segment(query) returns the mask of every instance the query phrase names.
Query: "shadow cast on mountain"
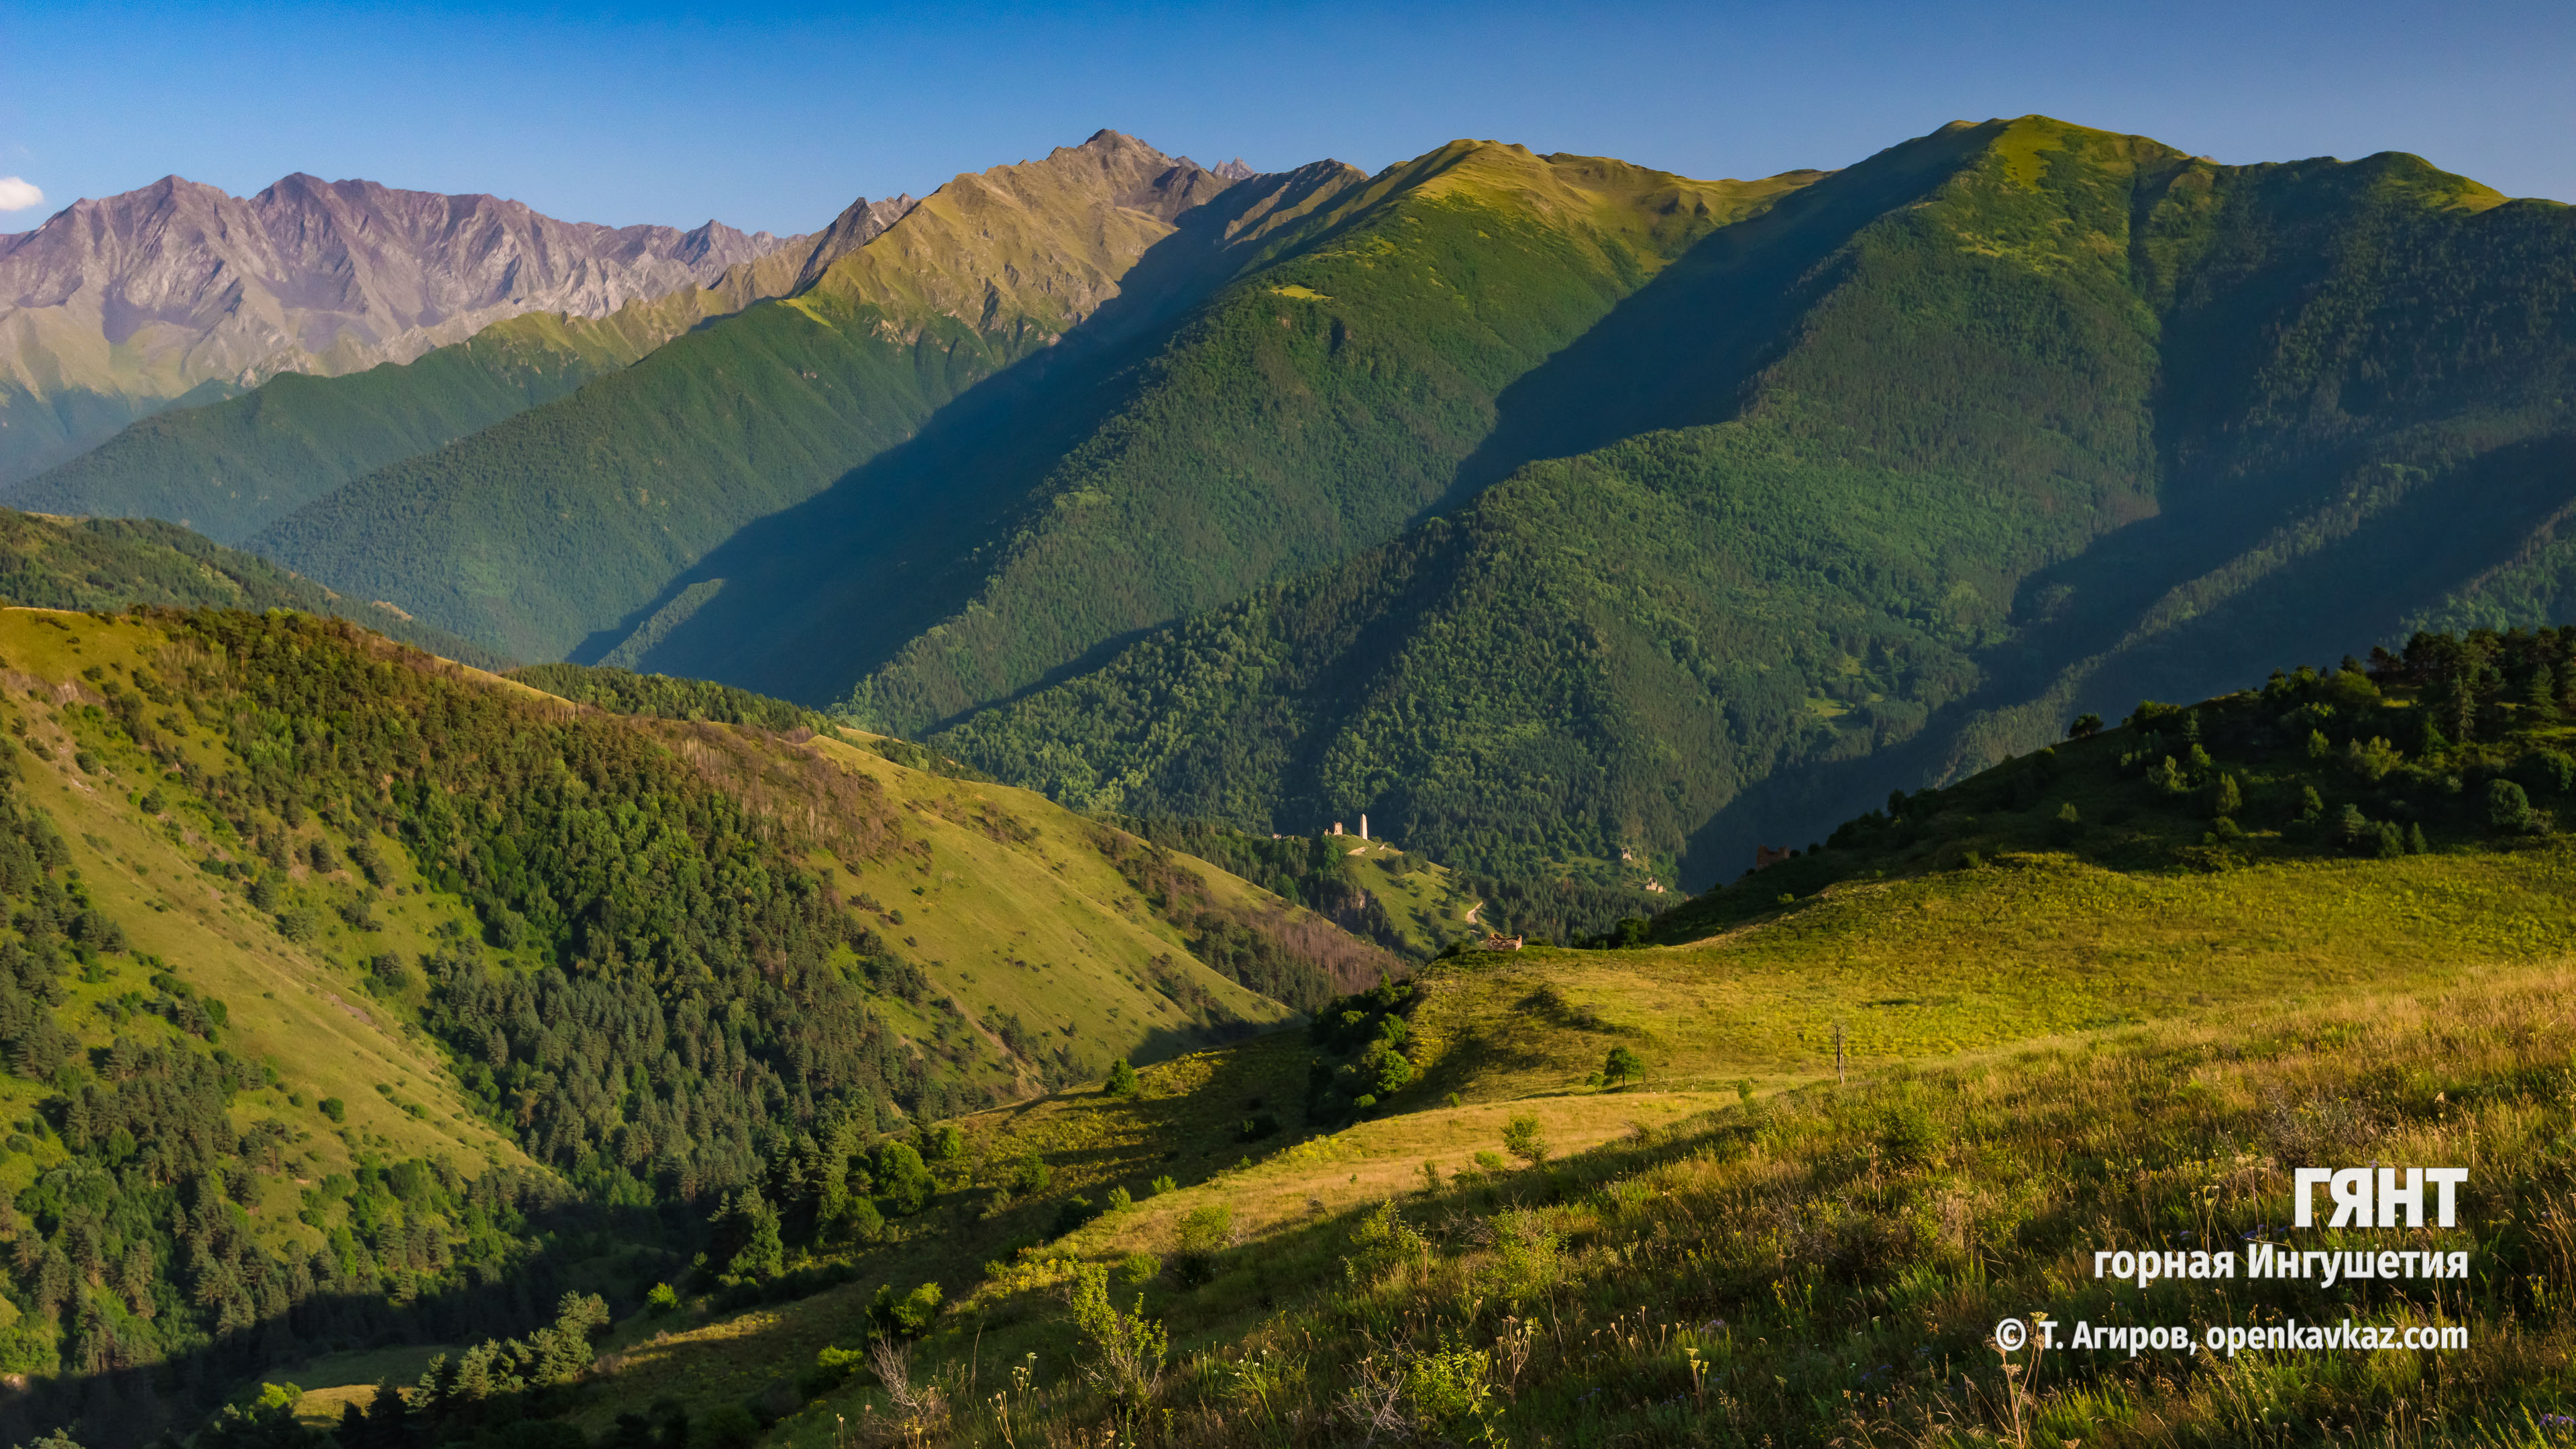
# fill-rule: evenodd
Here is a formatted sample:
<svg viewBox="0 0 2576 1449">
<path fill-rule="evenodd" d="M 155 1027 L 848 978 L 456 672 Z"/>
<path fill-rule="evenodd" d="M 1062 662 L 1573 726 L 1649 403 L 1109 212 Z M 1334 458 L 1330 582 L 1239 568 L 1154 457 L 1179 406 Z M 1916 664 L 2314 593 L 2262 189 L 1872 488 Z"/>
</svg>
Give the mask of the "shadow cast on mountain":
<svg viewBox="0 0 2576 1449">
<path fill-rule="evenodd" d="M 1935 710 L 1919 732 L 1864 754 L 1778 773 L 1738 795 L 1691 836 L 1683 860 L 1693 890 L 1729 880 L 1753 861 L 1753 847 L 1821 841 L 1838 823 L 1882 805 L 1888 791 L 1941 784 L 2054 741 L 2078 712 L 2121 718 L 2143 697 L 2188 702 L 2258 685 L 2274 669 L 2321 665 L 2401 640 L 2410 627 L 2406 601 L 2443 598 L 2530 555 L 2533 540 L 2553 540 L 2576 513 L 2576 434 L 2558 433 L 2502 445 L 2442 473 L 2390 484 L 2389 497 L 2315 509 L 2260 509 L 2207 498 L 2192 513 L 2145 520 L 2112 533 L 2073 558 L 2034 573 L 2021 589 L 2021 608 L 2053 606 L 2059 611 L 1982 659 L 1987 678 L 1974 692 Z M 2538 599 L 2518 612 L 2567 614 Z"/>
<path fill-rule="evenodd" d="M 908 439 L 848 471 L 810 499 L 744 526 L 617 625 L 590 635 L 571 657 L 595 662 L 695 587 L 721 586 L 646 654 L 646 668 L 719 679 L 814 705 L 830 704 L 915 637 L 964 608 L 997 560 L 977 544 L 1011 537 L 1032 512 L 1050 505 L 1035 492 L 1068 451 L 1134 395 L 1137 367 L 1166 345 L 1194 306 L 1265 249 L 1232 233 L 1247 215 L 1266 206 L 1297 204 L 1326 180 L 1322 167 L 1240 182 L 1175 218 L 1175 231 L 1148 248 L 1122 280 L 1121 292 L 1058 339 L 964 390 Z"/>
<path fill-rule="evenodd" d="M 173 1443 L 247 1384 L 290 1376 L 284 1368 L 326 1354 L 413 1344 L 465 1343 L 521 1335 L 554 1319 L 561 1294 L 573 1290 L 576 1261 L 632 1244 L 670 1241 L 680 1204 L 657 1210 L 569 1203 L 529 1212 L 529 1236 L 545 1239 L 551 1250 L 505 1273 L 477 1274 L 486 1281 L 398 1303 L 381 1294 L 311 1292 L 259 1320 L 155 1363 L 130 1363 L 130 1347 L 97 1335 L 105 1319 L 94 1319 L 83 1333 L 105 1363 L 94 1370 L 10 1378 L 0 1390 L 0 1441 L 21 1444 L 60 1430 L 88 1449 L 132 1449 L 166 1437 Z"/>
</svg>

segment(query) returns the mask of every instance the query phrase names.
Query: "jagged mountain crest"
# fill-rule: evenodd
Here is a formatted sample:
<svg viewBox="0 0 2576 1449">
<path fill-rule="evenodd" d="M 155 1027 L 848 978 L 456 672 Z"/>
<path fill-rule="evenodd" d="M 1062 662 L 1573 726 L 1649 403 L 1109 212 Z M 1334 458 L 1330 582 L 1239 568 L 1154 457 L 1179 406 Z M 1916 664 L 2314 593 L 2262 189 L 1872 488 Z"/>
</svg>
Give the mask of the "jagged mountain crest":
<svg viewBox="0 0 2576 1449">
<path fill-rule="evenodd" d="M 68 320 L 96 320 L 107 347 L 133 349 L 191 382 L 224 370 L 246 383 L 283 370 L 334 371 L 364 361 L 403 360 L 506 316 L 534 309 L 600 317 L 635 299 L 715 282 L 730 268 L 781 247 L 781 239 L 709 223 L 696 229 L 561 222 L 499 197 L 403 191 L 362 180 L 328 182 L 299 172 L 246 199 L 174 175 L 122 196 L 78 201 L 32 231 L 0 238 L 0 315 L 15 324 L 25 314 L 64 309 Z M 34 371 L 23 348 L 6 361 L 22 380 Z"/>
<path fill-rule="evenodd" d="M 1103 128 L 1078 146 L 1056 148 L 1042 158 L 960 175 L 908 207 L 873 239 L 821 268 L 811 287 L 844 302 L 874 304 L 914 329 L 936 317 L 951 317 L 980 330 L 1029 327 L 1061 335 L 1120 293 L 1122 278 L 1152 245 L 1171 234 L 1179 218 L 1235 183 L 1184 157 L 1173 158 L 1137 138 Z"/>
<path fill-rule="evenodd" d="M 0 235 L 0 481 L 35 473 L 180 398 L 208 401 L 283 373 L 341 374 L 415 358 L 508 318 L 539 310 L 590 319 L 686 289 L 721 286 L 729 274 L 806 240 L 745 233 L 713 221 L 691 230 L 649 225 L 618 227 L 561 221 L 505 198 L 401 190 L 362 180 L 326 181 L 298 172 L 245 199 L 174 175 L 132 192 L 73 203 L 28 232 Z"/>
</svg>

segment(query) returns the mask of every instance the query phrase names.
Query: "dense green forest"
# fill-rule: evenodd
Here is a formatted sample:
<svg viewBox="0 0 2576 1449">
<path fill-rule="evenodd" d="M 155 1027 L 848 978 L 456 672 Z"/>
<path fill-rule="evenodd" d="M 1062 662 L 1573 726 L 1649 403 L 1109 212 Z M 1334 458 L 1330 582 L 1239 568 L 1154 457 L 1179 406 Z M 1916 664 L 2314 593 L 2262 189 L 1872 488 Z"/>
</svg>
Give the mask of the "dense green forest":
<svg viewBox="0 0 2576 1449">
<path fill-rule="evenodd" d="M 342 617 L 445 657 L 482 667 L 502 667 L 509 661 L 482 647 L 378 607 L 341 597 L 258 557 L 222 547 L 187 529 L 160 520 L 104 518 L 65 520 L 0 509 L 0 603 L 49 609 L 113 611 L 137 604 L 176 607 L 219 607 L 263 611 L 274 607 Z"/>
<path fill-rule="evenodd" d="M 949 726 L 934 742 L 983 768 L 1084 805 L 1297 832 L 1365 809 L 1406 842 L 1468 869 L 1532 875 L 1548 861 L 1640 857 L 1701 883 L 1749 865 L 1754 844 L 1795 845 L 1896 784 L 1935 782 L 2046 739 L 2056 720 L 2113 689 L 2199 690 L 2363 618 L 2391 638 L 2528 536 L 2498 515 L 2558 507 L 2544 441 L 2566 427 L 2576 235 L 2566 208 L 2501 199 L 2411 158 L 2224 168 L 2139 140 L 2028 120 L 1946 130 L 1829 177 L 1704 242 L 1527 382 L 1528 407 L 1589 417 L 1587 399 L 1619 397 L 1600 429 L 1632 434 L 1571 458 L 1534 464 L 1385 548 L 1145 637 L 1083 674 Z"/>
<path fill-rule="evenodd" d="M 707 720 L 783 731 L 828 723 L 819 713 L 772 697 L 709 681 L 639 674 L 623 669 L 558 663 L 525 666 L 509 671 L 506 676 L 552 694 L 617 713 L 677 720 Z"/>
<path fill-rule="evenodd" d="M 699 572 L 726 579 L 724 592 L 646 657 L 654 667 L 735 678 L 796 699 L 839 700 L 864 727 L 906 735 L 1023 688 L 1110 641 L 1380 543 L 1496 461 L 1476 455 L 1493 428 L 1496 395 L 1583 331 L 1702 234 L 1793 191 L 1803 175 L 1762 183 L 1704 183 L 1591 157 L 1536 157 L 1519 148 L 1461 142 L 1367 180 L 1343 173 L 1294 226 L 1280 227 L 1237 263 L 1243 273 L 1176 321 L 1014 400 L 1008 427 L 979 426 L 943 446 L 892 454 L 827 494 L 718 551 Z M 918 497 L 920 512 L 885 517 L 883 499 Z M 1228 194 L 1203 209 L 1220 212 L 1244 203 Z"/>
<path fill-rule="evenodd" d="M 1926 872 L 1982 868 L 2009 852 L 2065 852 L 2124 872 L 2233 871 L 2273 860 L 2346 857 L 2393 859 L 2463 846 L 2511 847 L 2576 830 L 2576 771 L 2567 724 L 2576 718 L 2576 628 L 2415 634 L 2398 653 L 2375 647 L 2369 660 L 2275 671 L 2264 686 L 2184 706 L 2143 700 L 2111 731 L 2097 714 L 2078 718 L 2063 741 L 1940 788 L 1892 793 L 1884 806 L 1847 821 L 1793 858 L 1744 875 L 1654 918 L 1646 939 L 1690 942 L 1844 884 Z"/>
</svg>

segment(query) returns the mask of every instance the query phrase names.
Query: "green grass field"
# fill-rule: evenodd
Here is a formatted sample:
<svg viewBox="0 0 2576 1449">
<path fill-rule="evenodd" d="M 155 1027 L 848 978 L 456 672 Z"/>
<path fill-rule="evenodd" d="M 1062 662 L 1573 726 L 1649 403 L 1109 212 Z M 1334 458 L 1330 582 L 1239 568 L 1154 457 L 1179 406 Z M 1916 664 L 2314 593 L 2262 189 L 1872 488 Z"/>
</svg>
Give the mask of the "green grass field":
<svg viewBox="0 0 2576 1449">
<path fill-rule="evenodd" d="M 748 1312 L 684 1311 L 620 1324 L 575 1423 L 605 1434 L 619 1413 L 784 1417 L 771 1442 L 817 1447 L 859 1436 L 979 1444 L 1102 1443 L 1105 1431 L 1167 1443 L 1351 1442 L 1353 1396 L 1374 1394 L 1417 1435 L 1521 1444 L 1963 1442 L 2055 1425 L 2062 1442 L 2221 1443 L 2301 1404 L 2369 1426 L 2467 1424 L 2491 1406 L 2476 1394 L 2315 1373 L 2289 1362 L 2161 1376 L 2054 1361 L 2035 1396 L 2015 1399 L 1978 1327 L 2036 1295 L 2099 1315 L 2073 1276 L 2075 1236 L 2127 1241 L 2196 1221 L 2278 1221 L 2287 1164 L 2316 1133 L 2353 1132 L 2385 1154 L 2421 1105 L 2439 1130 L 2553 1135 L 2575 1125 L 2564 1097 L 2512 1084 L 2565 1058 L 2549 1041 L 2576 932 L 2562 845 L 2379 861 L 2287 862 L 2220 874 L 2120 874 L 2057 854 L 1856 886 L 1688 946 L 1477 954 L 1433 968 L 1417 1024 L 1425 1073 L 1377 1116 L 1327 1130 L 1298 1125 L 1307 1043 L 1291 1033 L 1146 1069 L 1134 1099 L 1072 1092 L 965 1119 L 968 1146 L 931 1211 L 857 1258 L 850 1285 Z M 1152 1408 L 1095 1380 L 1099 1350 L 1070 1323 L 1064 1295 L 1080 1264 L 1120 1265 L 1142 1252 L 1163 1266 L 1133 1288 L 1172 1339 Z M 914 1383 L 945 1386 L 941 1423 L 909 1422 L 867 1370 L 837 1391 L 798 1387 L 824 1347 L 865 1343 L 875 1290 L 940 1283 L 948 1309 L 912 1353 Z M 2526 1288 L 2492 1275 L 2472 1290 L 2483 1329 L 2474 1382 L 2517 1384 L 2515 1404 L 2552 1411 L 2557 1318 L 2503 1330 Z M 1184 1218 L 1224 1206 L 1233 1240 L 1205 1285 L 1186 1286 L 1174 1266 Z M 1446 1353 L 1483 1389 L 1467 1408 L 1392 1384 Z M 1553 1165 L 1480 1169 L 1514 1117 L 1534 1118 Z M 1104 1202 L 1117 1187 L 1134 1203 L 1042 1244 L 1066 1195 Z M 997 1191 L 1014 1162 L 1034 1150 L 1053 1170 L 1035 1201 Z M 1645 1057 L 1644 1084 L 1605 1089 L 1597 1072 L 1614 1044 Z M 2259 1295 L 2207 1302 L 2176 1285 L 2193 1312 L 2251 1314 Z M 1278 1136 L 1243 1142 L 1243 1120 L 1267 1110 L 1285 1124 Z M 2442 1115 L 2440 1092 L 2485 1114 L 2474 1129 Z M 1835 1082 L 1832 1026 L 1847 1027 L 1849 1083 Z M 1385 1203 L 1418 1239 L 1367 1225 Z"/>
</svg>

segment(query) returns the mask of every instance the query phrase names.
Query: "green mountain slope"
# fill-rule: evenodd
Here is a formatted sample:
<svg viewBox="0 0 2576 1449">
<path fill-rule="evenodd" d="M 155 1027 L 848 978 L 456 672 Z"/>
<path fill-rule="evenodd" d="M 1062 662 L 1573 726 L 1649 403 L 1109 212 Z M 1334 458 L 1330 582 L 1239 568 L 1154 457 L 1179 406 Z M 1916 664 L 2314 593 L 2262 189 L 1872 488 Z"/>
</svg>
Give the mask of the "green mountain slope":
<svg viewBox="0 0 2576 1449">
<path fill-rule="evenodd" d="M 13 923 L 0 945 L 0 1098 L 6 1101 L 0 1362 L 27 1385 L 0 1408 L 0 1427 L 22 1438 L 69 1423 L 92 1445 L 143 1444 L 262 1366 L 363 1344 L 468 1342 L 544 1323 L 565 1291 L 604 1292 L 624 1307 L 708 1242 L 710 1215 L 837 1123 L 866 1134 L 1026 1095 L 1050 1084 L 1243 1036 L 1381 973 L 1391 958 L 1239 880 L 1004 787 L 915 771 L 845 741 L 746 726 L 616 715 L 433 659 L 341 623 L 288 612 L 146 611 L 116 615 L 0 610 L 0 883 Z"/>
<path fill-rule="evenodd" d="M 666 630 L 693 605 L 657 599 L 671 579 L 749 522 L 805 499 L 866 459 L 913 434 L 933 412 L 979 380 L 1048 347 L 1113 297 L 1140 255 L 1172 232 L 1171 220 L 1225 185 L 1211 174 L 1110 132 L 1083 146 L 951 182 L 786 300 L 764 303 L 673 341 L 639 363 L 481 433 L 353 481 L 252 536 L 248 546 L 343 589 L 391 599 L 417 615 L 527 658 L 558 658 L 640 608 L 667 615 L 652 627 Z"/>
<path fill-rule="evenodd" d="M 1521 872 L 1632 855 L 1701 883 L 1749 864 L 1754 843 L 1797 844 L 1896 785 L 1939 781 L 2040 741 L 2107 691 L 2206 692 L 2252 661 L 2404 629 L 2458 591 L 2505 589 L 2505 559 L 2538 577 L 2563 477 L 2576 227 L 2565 207 L 2511 202 L 2408 157 L 2228 169 L 2146 142 L 2035 119 L 1948 128 L 1809 186 L 1757 218 L 1715 233 L 1508 397 L 1502 426 L 1613 440 L 1518 472 L 1454 513 L 1353 562 L 1144 638 L 1090 672 L 956 724 L 935 743 L 980 767 L 1084 805 L 1300 832 L 1367 809 L 1392 836 L 1460 866 Z"/>
<path fill-rule="evenodd" d="M 1849 824 L 1832 845 L 1663 918 L 1667 946 L 1467 953 L 1322 1012 L 1313 1028 L 1154 1066 L 1125 1095 L 1085 1088 L 970 1118 L 934 1171 L 925 1233 L 798 1250 L 847 1257 L 849 1285 L 760 1307 L 708 1272 L 605 1333 L 581 1382 L 506 1397 L 428 1386 L 406 1431 L 446 1445 L 517 1414 L 604 1439 L 715 1434 L 800 1449 L 864 1440 L 1005 1445 L 1151 1436 L 1175 1445 L 1419 1442 L 2015 1442 L 2026 1435 L 2142 1444 L 2299 1438 L 2282 1423 L 2440 1442 L 2514 1443 L 2562 1399 L 2576 1269 L 2554 1245 L 2570 1177 L 2565 1051 L 2551 1030 L 2570 986 L 2569 696 L 2576 633 L 2425 639 L 2368 670 L 2280 673 L 2262 690 L 2165 707 Z M 2290 1226 L 2294 1168 L 2374 1158 L 2469 1165 L 2459 1222 L 2393 1231 Z M 2253 1247 L 2467 1255 L 2468 1272 L 2434 1281 L 2250 1274 Z M 2349 1355 L 2241 1335 L 2344 1321 L 2464 1329 L 2445 1351 Z M 2093 1252 L 2238 1253 L 2237 1272 L 2115 1285 L 2089 1268 Z M 2215 1349 L 2085 1350 L 2076 1323 L 2216 1328 Z M 1998 1355 L 1990 1334 L 2045 1303 L 2055 1348 Z M 788 1208 L 829 1194 L 797 1163 L 767 1181 Z M 2526 780 L 2521 812 L 2495 809 L 2493 785 Z"/>
<path fill-rule="evenodd" d="M 497 323 L 469 338 L 411 361 L 337 376 L 283 373 L 245 396 L 157 413 L 71 461 L 8 489 L 8 501 L 40 512 L 171 519 L 227 544 L 236 542 L 352 479 L 429 451 L 564 394 L 633 361 L 696 325 L 795 289 L 834 259 L 868 240 L 910 205 L 908 197 L 873 204 L 861 199 L 812 243 L 797 242 L 731 268 L 713 284 L 635 301 L 600 319 L 537 312 Z"/>
<path fill-rule="evenodd" d="M 208 406 L 162 413 L 129 427 L 98 447 L 9 491 L 11 502 L 43 512 L 169 519 L 231 543 L 356 476 L 463 436 L 566 392 L 648 350 L 601 322 L 534 314 L 495 325 L 471 339 L 417 359 L 339 377 L 284 374 L 250 393 Z"/>
<path fill-rule="evenodd" d="M 134 605 L 231 608 L 252 611 L 283 609 L 345 618 L 441 656 L 478 666 L 498 667 L 508 662 L 485 648 L 403 617 L 382 605 L 346 599 L 255 556 L 225 548 L 174 524 L 148 519 L 65 519 L 0 509 L 0 604 L 88 612 L 120 611 Z"/>
<path fill-rule="evenodd" d="M 690 621 L 640 653 L 647 667 L 717 676 L 808 701 L 841 698 L 868 725 L 907 734 L 1025 687 L 1113 640 L 1378 543 L 1437 501 L 1481 484 L 1497 394 L 1591 325 L 1697 238 L 1795 191 L 1809 172 L 1753 183 L 1696 181 L 1596 158 L 1533 155 L 1519 147 L 1461 141 L 1370 178 L 1329 166 L 1243 184 L 1207 211 L 1225 227 L 1201 276 L 1222 286 L 1171 324 L 997 397 L 861 470 L 809 504 L 744 532 L 672 587 L 720 587 Z"/>
</svg>

